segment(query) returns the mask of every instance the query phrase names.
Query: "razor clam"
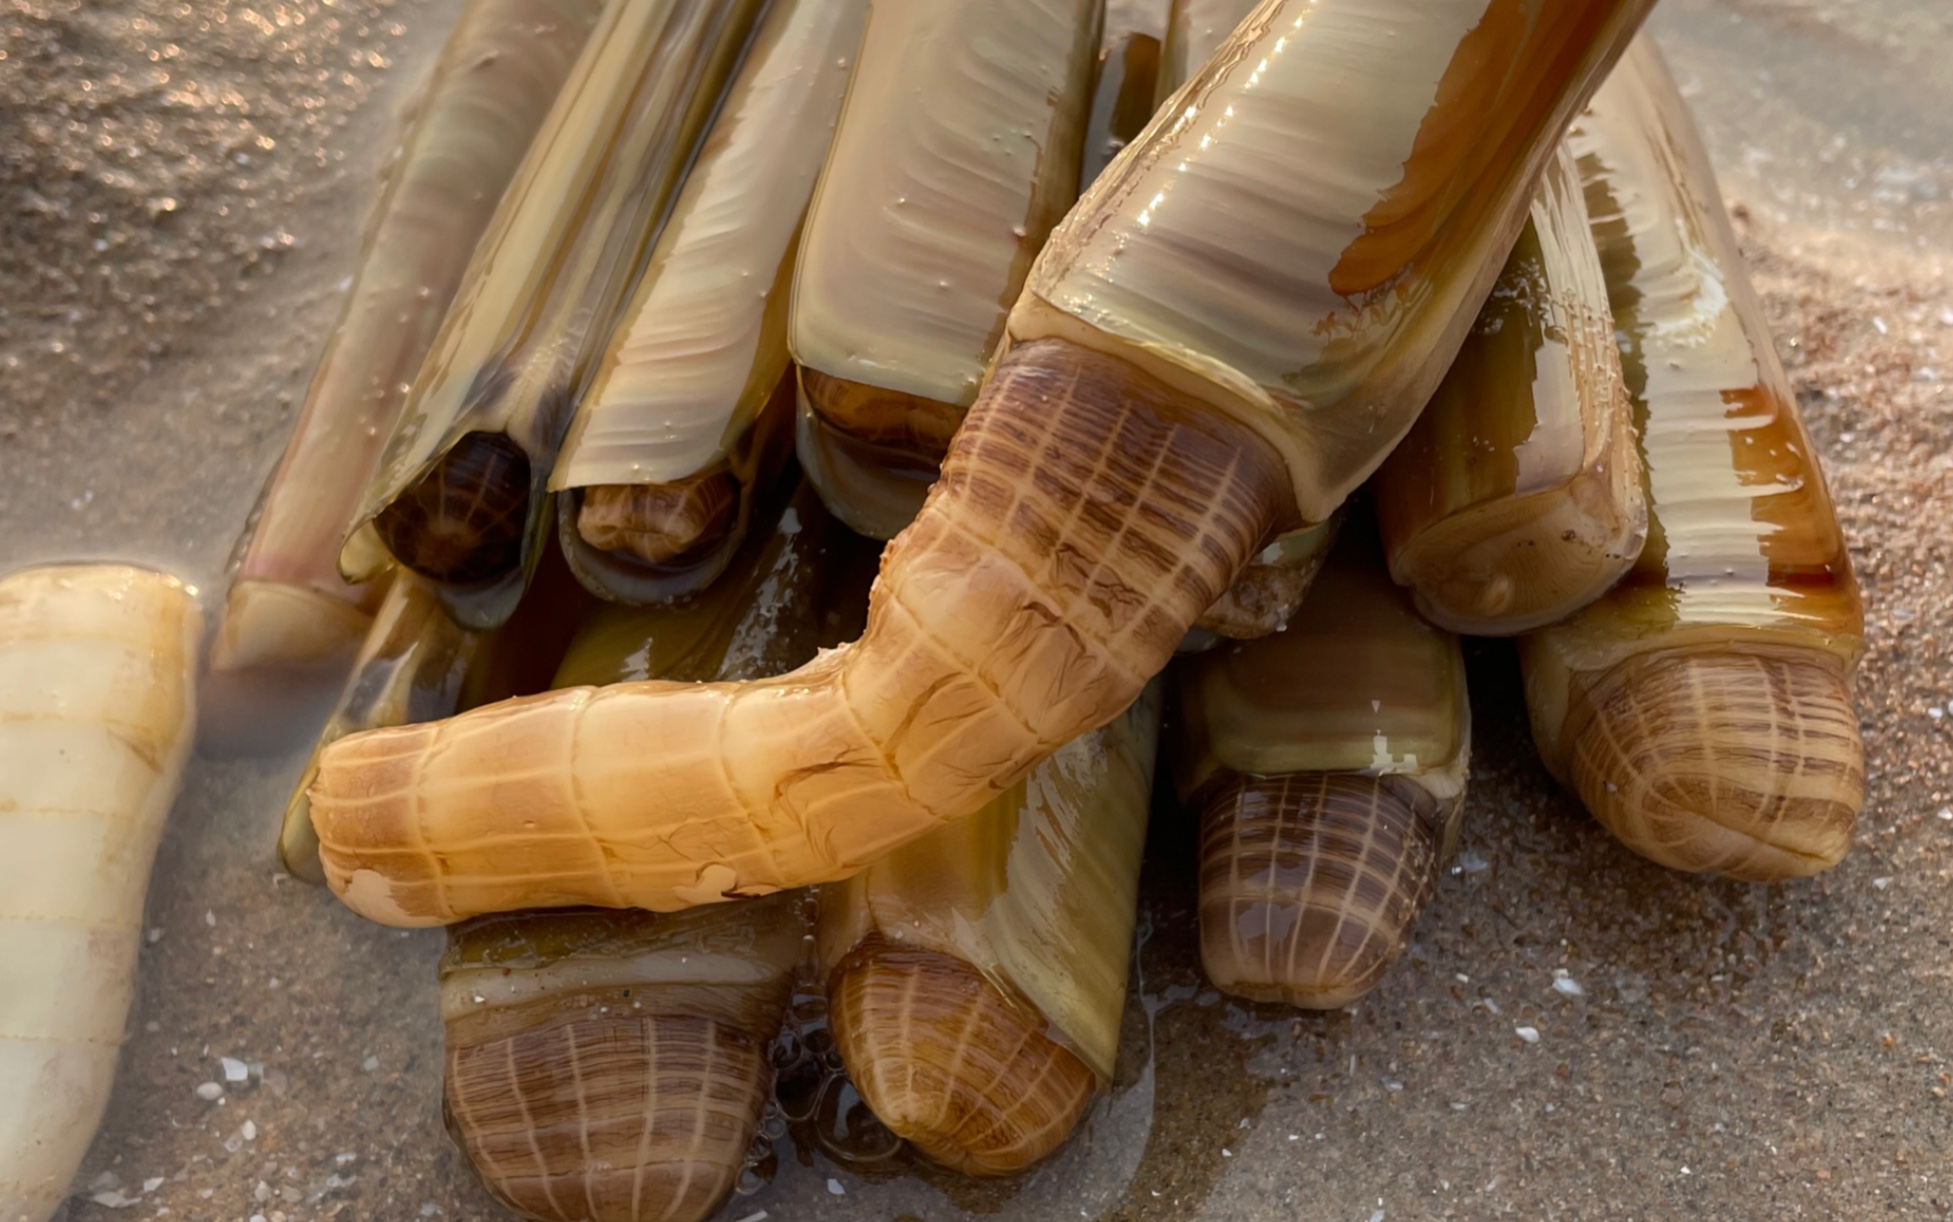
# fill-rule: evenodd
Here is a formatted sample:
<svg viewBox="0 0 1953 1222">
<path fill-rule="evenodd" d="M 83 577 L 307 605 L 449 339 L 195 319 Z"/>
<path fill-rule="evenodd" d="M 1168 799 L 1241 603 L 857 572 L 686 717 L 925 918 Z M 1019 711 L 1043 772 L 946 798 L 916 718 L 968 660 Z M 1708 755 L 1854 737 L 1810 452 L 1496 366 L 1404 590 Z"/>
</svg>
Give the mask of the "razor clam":
<svg viewBox="0 0 1953 1222">
<path fill-rule="evenodd" d="M 1188 107 L 1156 120 L 1101 178 L 1045 246 L 1012 313 L 1009 338 L 916 520 L 886 551 L 862 638 L 772 682 L 570 690 L 425 726 L 346 737 L 327 749 L 311 796 L 331 885 L 354 909 L 390 924 L 435 925 L 478 912 L 610 895 L 662 910 L 841 878 L 1006 792 L 1060 745 L 1118 716 L 1255 554 L 1282 531 L 1325 520 L 1406 430 L 1448 366 L 1503 264 L 1562 129 L 1636 29 L 1651 0 L 1270 0 L 1187 87 Z M 484 824 L 485 795 L 522 791 L 523 817 Z M 412 784 L 379 786 L 375 771 L 406 765 Z"/>
<path fill-rule="evenodd" d="M 1648 531 L 1643 478 L 1604 279 L 1591 237 L 1577 169 L 1564 147 L 1549 167 L 1525 230 L 1460 355 L 1415 426 L 1371 484 L 1393 577 L 1414 591 L 1420 611 L 1435 623 L 1473 635 L 1514 635 L 1560 620 L 1598 598 L 1633 565 Z"/>
<path fill-rule="evenodd" d="M 585 910 L 518 913 L 469 921 L 453 930 L 441 968 L 447 1068 L 444 1091 L 450 1131 L 492 1193 L 526 1217 L 562 1222 L 704 1219 L 720 1207 L 738 1181 L 772 1088 L 767 1049 L 784 1019 L 808 930 L 805 897 L 795 892 L 680 914 Z M 849 547 L 810 490 L 800 493 L 765 538 L 753 538 L 723 577 L 689 602 L 647 610 L 602 604 L 588 611 L 556 675 L 559 683 L 761 677 L 793 668 L 829 636 L 824 604 L 852 567 Z"/>
<path fill-rule="evenodd" d="M 24 570 L 0 580 L 0 983 L 0 1216 L 11 1222 L 44 1222 L 61 1206 L 107 1106 L 133 993 L 144 903 L 154 855 L 194 737 L 194 675 L 203 626 L 194 591 L 169 575 L 122 565 L 55 565 Z"/>
<path fill-rule="evenodd" d="M 362 639 L 383 596 L 383 582 L 367 579 L 351 584 L 338 571 L 340 545 L 406 399 L 406 385 L 422 364 L 484 229 L 597 20 L 601 0 L 471 0 L 448 38 L 386 179 L 339 319 L 311 382 L 290 442 L 266 487 L 230 589 L 209 665 L 215 671 L 297 667 L 341 659 Z"/>
<path fill-rule="evenodd" d="M 1468 772 L 1471 721 L 1458 638 L 1421 620 L 1388 574 L 1374 531 L 1366 520 L 1348 531 L 1286 631 L 1252 642 L 1231 642 L 1191 660 L 1180 676 L 1175 771 L 1182 801 L 1200 810 L 1200 929 L 1203 967 L 1215 986 L 1234 995 L 1324 1009 L 1344 1006 L 1368 991 L 1402 950 L 1458 834 Z"/>
<path fill-rule="evenodd" d="M 684 185 L 644 275 L 581 402 L 549 487 L 559 497 L 560 537 L 572 568 L 593 593 L 632 604 L 662 601 L 708 585 L 726 567 L 745 535 L 758 491 L 774 486 L 793 444 L 793 395 L 786 337 L 788 290 L 802 221 L 839 112 L 868 0 L 774 0 Z"/>
<path fill-rule="evenodd" d="M 834 141 L 809 213 L 793 290 L 789 338 L 799 375 L 798 451 L 805 470 L 841 521 L 869 537 L 889 539 L 913 517 L 955 430 L 974 398 L 1009 308 L 1047 234 L 1075 198 L 1104 0 L 878 0 L 871 13 Z"/>
<path fill-rule="evenodd" d="M 496 213 L 417 378 L 339 561 L 348 580 L 366 580 L 387 555 L 434 582 L 452 616 L 470 628 L 494 628 L 511 614 L 541 555 L 547 483 L 576 398 L 581 394 L 762 7 L 761 0 L 616 0 L 608 6 Z"/>
<path fill-rule="evenodd" d="M 1581 613 L 1523 640 L 1521 648 L 1533 733 L 1547 764 L 1619 840 L 1663 865 L 1763 882 L 1812 874 L 1835 864 L 1848 851 L 1864 788 L 1863 751 L 1848 684 L 1864 644 L 1864 611 L 1847 550 L 1817 459 L 1749 281 L 1704 148 L 1679 92 L 1651 41 L 1641 39 L 1568 135 L 1582 175 L 1645 459 L 1650 528 L 1639 562 L 1612 591 Z"/>
<path fill-rule="evenodd" d="M 821 960 L 828 973 L 829 1023 L 853 1084 L 882 1123 L 932 1159 L 970 1175 L 1000 1175 L 1020 1171 L 1053 1153 L 1070 1135 L 1096 1092 L 1111 1081 L 1123 1012 L 1160 710 L 1158 685 L 1151 685 L 1124 715 L 1063 747 L 985 809 L 897 850 L 847 881 L 823 890 L 820 905 Z"/>
</svg>

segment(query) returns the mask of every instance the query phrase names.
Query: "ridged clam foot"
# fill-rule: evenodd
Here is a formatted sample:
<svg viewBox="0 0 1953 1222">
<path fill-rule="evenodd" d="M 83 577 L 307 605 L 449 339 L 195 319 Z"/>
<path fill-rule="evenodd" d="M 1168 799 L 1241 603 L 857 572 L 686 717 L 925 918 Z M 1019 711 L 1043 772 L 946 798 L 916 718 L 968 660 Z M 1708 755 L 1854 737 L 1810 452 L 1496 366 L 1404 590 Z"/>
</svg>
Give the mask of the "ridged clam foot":
<svg viewBox="0 0 1953 1222">
<path fill-rule="evenodd" d="M 552 1222 L 696 1222 L 711 1216 L 733 1191 L 771 1085 L 761 1043 L 723 1020 L 684 1016 L 617 1016 L 562 1023 L 449 1050 L 445 1102 L 457 1142 L 494 1196 L 524 1217 Z"/>
<path fill-rule="evenodd" d="M 1838 663 L 1818 654 L 1657 654 L 1630 659 L 1607 672 L 1587 692 L 1588 717 L 1572 744 L 1568 778 L 1588 809 L 1624 844 L 1661 865 L 1692 872 L 1716 871 L 1749 882 L 1808 877 L 1837 863 L 1849 848 L 1864 789 L 1863 752 L 1855 713 Z"/>
<path fill-rule="evenodd" d="M 1200 927 L 1203 967 L 1214 986 L 1234 995 L 1316 1009 L 1334 1009 L 1367 993 L 1402 950 L 1436 880 L 1444 823 L 1428 795 L 1390 778 L 1347 773 L 1300 773 L 1283 776 L 1233 778 L 1212 795 L 1202 812 Z"/>
<path fill-rule="evenodd" d="M 829 985 L 830 1022 L 844 1062 L 858 1091 L 884 1125 L 935 1161 L 969 1175 L 1004 1175 L 1027 1168 L 1052 1153 L 1068 1138 L 1096 1090 L 1096 1076 L 1076 1055 L 1047 1036 L 1045 1020 L 1028 1004 L 1007 996 L 966 962 L 938 952 L 901 949 L 875 938 L 854 949 L 836 968 Z"/>
</svg>

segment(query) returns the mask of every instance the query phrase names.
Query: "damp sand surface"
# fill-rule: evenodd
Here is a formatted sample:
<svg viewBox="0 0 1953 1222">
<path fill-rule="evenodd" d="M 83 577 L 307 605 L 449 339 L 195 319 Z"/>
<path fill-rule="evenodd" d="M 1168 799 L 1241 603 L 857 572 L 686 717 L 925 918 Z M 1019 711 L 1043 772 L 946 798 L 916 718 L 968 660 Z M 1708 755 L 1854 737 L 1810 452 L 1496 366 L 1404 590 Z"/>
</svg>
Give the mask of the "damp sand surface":
<svg viewBox="0 0 1953 1222">
<path fill-rule="evenodd" d="M 1531 752 L 1510 648 L 1471 650 L 1477 749 L 1463 845 L 1405 957 L 1375 993 L 1347 1011 L 1307 1016 L 1223 998 L 1201 982 L 1192 930 L 1191 831 L 1168 811 L 1157 819 L 1119 1079 L 1082 1138 L 1030 1179 L 980 1189 L 782 1147 L 775 1181 L 721 1215 L 738 1219 L 1011 1219 L 1944 1218 L 1953 1210 L 1953 474 L 1953 9 L 1919 0 L 1666 0 L 1653 23 L 1704 123 L 1785 359 L 1823 452 L 1870 606 L 1870 648 L 1859 681 L 1871 790 L 1852 856 L 1823 878 L 1779 889 L 1680 877 L 1629 856 L 1556 790 Z M 11 0 L 0 27 L 0 568 L 60 556 L 133 556 L 185 572 L 215 601 L 229 548 L 282 444 L 342 292 L 394 116 L 457 10 L 454 0 Z M 276 868 L 274 830 L 305 748 L 262 756 L 211 748 L 193 764 L 158 858 L 136 1003 L 116 1094 L 66 1216 L 250 1220 L 500 1218 L 442 1131 L 435 963 L 442 936 L 371 927 Z"/>
</svg>

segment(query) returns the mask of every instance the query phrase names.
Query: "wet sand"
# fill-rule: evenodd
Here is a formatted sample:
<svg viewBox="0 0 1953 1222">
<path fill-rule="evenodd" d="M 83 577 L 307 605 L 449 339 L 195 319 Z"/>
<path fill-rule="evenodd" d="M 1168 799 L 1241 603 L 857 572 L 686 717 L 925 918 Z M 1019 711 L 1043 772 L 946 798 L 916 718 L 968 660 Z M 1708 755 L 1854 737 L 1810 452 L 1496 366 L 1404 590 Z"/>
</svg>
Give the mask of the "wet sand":
<svg viewBox="0 0 1953 1222">
<path fill-rule="evenodd" d="M 1852 856 L 1824 878 L 1777 889 L 1673 876 L 1622 851 L 1553 786 L 1531 752 L 1509 647 L 1472 649 L 1477 748 L 1463 847 L 1405 958 L 1373 995 L 1343 1013 L 1302 1016 L 1219 997 L 1198 976 L 1185 822 L 1157 818 L 1120 1079 L 1083 1138 L 1027 1181 L 981 1191 L 903 1176 L 887 1179 L 782 1147 L 780 1176 L 723 1218 L 944 1219 L 980 1214 L 1022 1219 L 1935 1218 L 1953 1216 L 1953 663 L 1949 653 L 1953 488 L 1953 10 L 1905 0 L 1665 0 L 1654 25 L 1702 117 L 1798 395 L 1821 447 L 1870 605 L 1870 647 L 1859 681 L 1871 790 Z M 395 109 L 436 49 L 454 0 L 300 0 L 254 8 L 237 0 L 24 0 L 0 19 L 0 567 L 56 556 L 125 555 L 165 564 L 200 582 L 214 611 L 226 556 L 288 429 L 347 274 Z M 194 763 L 159 856 L 137 1003 L 111 1114 L 84 1167 L 68 1217 L 491 1219 L 501 1216 L 442 1133 L 434 966 L 441 935 L 373 928 L 277 870 L 274 830 L 306 745 L 265 757 L 206 755 Z"/>
</svg>

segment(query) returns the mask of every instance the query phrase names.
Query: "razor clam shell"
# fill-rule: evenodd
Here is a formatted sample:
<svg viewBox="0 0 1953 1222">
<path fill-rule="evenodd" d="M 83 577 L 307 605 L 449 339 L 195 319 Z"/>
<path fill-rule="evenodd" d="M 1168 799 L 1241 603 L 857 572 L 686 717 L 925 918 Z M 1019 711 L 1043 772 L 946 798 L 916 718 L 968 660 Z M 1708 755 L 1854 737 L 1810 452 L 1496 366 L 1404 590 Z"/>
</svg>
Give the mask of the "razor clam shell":
<svg viewBox="0 0 1953 1222">
<path fill-rule="evenodd" d="M 1105 1082 L 1110 1081 L 1118 1045 L 1161 705 L 1160 686 L 1155 683 L 1117 720 L 1062 747 L 1019 785 L 976 813 L 904 847 L 822 894 L 821 961 L 833 965 L 873 934 L 899 948 L 933 950 L 956 958 L 1011 986 L 1046 1018 L 1053 1037 L 1076 1053 Z"/>
<path fill-rule="evenodd" d="M 295 588 L 373 612 L 383 595 L 373 582 L 350 587 L 337 570 L 341 542 L 407 398 L 407 387 L 433 343 L 483 232 L 599 16 L 600 0 L 474 0 L 461 13 L 388 176 L 340 316 L 310 385 L 293 437 L 269 483 L 235 579 L 241 588 L 262 582 L 273 590 Z M 330 605 L 307 611 L 296 592 L 277 600 L 284 616 L 315 619 L 331 615 Z M 249 666 L 270 649 L 240 658 Z M 299 642 L 282 642 L 276 653 L 290 652 Z M 358 636 L 350 625 L 330 637 Z M 235 643 L 227 615 L 224 642 Z"/>
<path fill-rule="evenodd" d="M 1394 579 L 1414 589 L 1420 610 L 1435 622 L 1467 635 L 1511 635 L 1535 629 L 1571 614 L 1600 596 L 1632 565 L 1646 537 L 1644 479 L 1607 294 L 1572 155 L 1563 143 L 1544 175 L 1530 218 L 1463 350 L 1405 440 L 1393 452 L 1370 485 Z"/>
<path fill-rule="evenodd" d="M 1052 235 L 1011 314 L 1010 343 L 1058 337 L 1129 360 L 1258 431 L 1283 455 L 1303 520 L 1320 521 L 1371 473 L 1409 426 L 1449 366 L 1523 224 L 1536 181 L 1562 126 L 1645 14 L 1653 0 L 1600 0 L 1576 5 L 1537 0 L 1265 0 L 1116 161 Z"/>
<path fill-rule="evenodd" d="M 1578 615 L 1527 638 L 1522 646 L 1535 731 L 1549 766 L 1559 767 L 1570 682 L 1575 674 L 1598 675 L 1629 658 L 1658 649 L 1809 650 L 1848 672 L 1864 649 L 1863 605 L 1815 449 L 1797 413 L 1795 394 L 1777 356 L 1693 119 L 1652 42 L 1641 38 L 1568 134 L 1586 187 L 1588 208 L 1611 297 L 1648 478 L 1650 534 L 1637 564 L 1607 595 Z"/>
<path fill-rule="evenodd" d="M 1041 244 L 1074 198 L 1101 19 L 1101 0 L 876 0 L 834 142 L 810 211 L 794 285 L 789 341 L 798 362 L 830 376 L 965 408 L 972 402 L 1015 296 Z"/>
<path fill-rule="evenodd" d="M 867 10 L 867 0 L 774 0 L 685 183 L 643 276 L 613 335 L 590 390 L 583 398 L 549 487 L 554 492 L 587 485 L 671 482 L 703 471 L 726 456 L 787 372 L 786 317 L 794 256 L 803 219 L 839 114 Z"/>
<path fill-rule="evenodd" d="M 495 627 L 511 613 L 539 559 L 547 505 L 546 485 L 572 412 L 719 100 L 763 3 L 759 0 L 617 0 L 606 8 L 581 58 L 499 207 L 410 394 L 340 560 L 349 581 L 366 577 L 356 567 L 375 552 L 371 519 L 429 471 L 455 442 L 473 431 L 508 436 L 529 456 L 531 469 L 520 571 L 463 587 L 439 587 L 452 615 L 472 628 Z"/>
</svg>

